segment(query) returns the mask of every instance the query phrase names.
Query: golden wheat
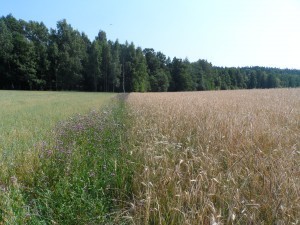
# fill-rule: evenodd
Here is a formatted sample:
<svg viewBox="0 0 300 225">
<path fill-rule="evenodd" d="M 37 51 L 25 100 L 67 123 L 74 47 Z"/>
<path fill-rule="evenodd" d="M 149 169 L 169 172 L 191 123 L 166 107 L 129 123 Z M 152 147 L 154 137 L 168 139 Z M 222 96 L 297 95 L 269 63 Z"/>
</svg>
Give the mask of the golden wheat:
<svg viewBox="0 0 300 225">
<path fill-rule="evenodd" d="M 129 95 L 127 102 L 131 109 L 130 116 L 134 120 L 130 135 L 132 153 L 137 160 L 137 169 L 134 179 L 134 201 L 129 216 L 137 224 L 299 224 L 300 214 L 300 89 L 279 89 L 275 90 L 253 90 L 175 93 L 134 93 Z"/>
</svg>

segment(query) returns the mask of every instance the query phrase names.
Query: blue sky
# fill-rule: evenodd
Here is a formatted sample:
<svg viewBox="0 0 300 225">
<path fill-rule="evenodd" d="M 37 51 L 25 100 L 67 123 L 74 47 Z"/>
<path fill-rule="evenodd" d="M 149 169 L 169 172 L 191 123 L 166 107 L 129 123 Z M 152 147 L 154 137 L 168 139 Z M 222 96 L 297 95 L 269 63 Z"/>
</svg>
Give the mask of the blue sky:
<svg viewBox="0 0 300 225">
<path fill-rule="evenodd" d="M 171 57 L 188 58 L 191 62 L 200 59 L 205 59 L 217 66 L 259 66 L 300 69 L 300 0 L 160 0 L 97 0 L 78 1 L 72 0 L 53 0 L 49 1 L 35 0 L 0 0 L 0 15 L 5 16 L 10 13 L 18 19 L 43 21 L 47 27 L 55 28 L 58 20 L 65 19 L 71 24 L 73 28 L 85 32 L 92 41 L 100 29 L 104 30 L 110 40 L 118 39 L 122 44 L 126 41 L 133 42 L 137 46 L 144 48 L 150 47 Z"/>
</svg>

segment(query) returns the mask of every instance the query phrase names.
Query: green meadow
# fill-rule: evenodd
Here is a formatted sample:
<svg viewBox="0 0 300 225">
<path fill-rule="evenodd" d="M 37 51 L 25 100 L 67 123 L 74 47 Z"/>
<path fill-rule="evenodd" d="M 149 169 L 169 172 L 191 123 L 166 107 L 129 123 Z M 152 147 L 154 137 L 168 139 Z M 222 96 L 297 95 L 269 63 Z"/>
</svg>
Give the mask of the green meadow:
<svg viewBox="0 0 300 225">
<path fill-rule="evenodd" d="M 24 167 L 28 167 L 28 157 L 32 157 L 35 152 L 31 150 L 42 142 L 52 142 L 52 130 L 59 121 L 63 121 L 76 114 L 84 114 L 94 109 L 98 109 L 110 99 L 115 94 L 107 93 L 93 93 L 71 92 L 58 92 L 18 91 L 6 91 L 0 90 L 0 163 L 0 167 L 2 171 L 0 175 L 2 179 L 14 168 L 24 170 Z M 23 169 L 19 164 L 23 161 L 24 162 Z"/>
<path fill-rule="evenodd" d="M 108 93 L 53 92 L 0 91 L 0 216 L 0 224 L 41 224 L 62 223 L 71 224 L 74 220 L 80 223 L 88 223 L 88 216 L 93 221 L 103 221 L 102 213 L 106 212 L 108 203 L 103 200 L 103 196 L 88 195 L 85 200 L 81 193 L 80 182 L 73 180 L 82 177 L 92 178 L 86 175 L 100 166 L 95 161 L 92 165 L 90 160 L 96 159 L 103 163 L 103 153 L 96 156 L 101 148 L 111 149 L 117 146 L 114 142 L 102 143 L 102 140 L 107 140 L 100 133 L 104 134 L 109 139 L 118 132 L 109 132 L 113 129 L 111 125 L 104 129 L 103 123 L 108 124 L 112 119 L 111 113 L 107 116 L 101 112 L 102 107 L 111 108 L 113 104 L 116 94 Z M 94 178 L 101 181 L 94 187 L 96 192 L 104 185 L 102 177 Z M 96 150 L 87 158 L 85 149 Z M 72 172 L 65 170 L 67 163 L 72 168 Z M 77 220 L 75 215 L 79 216 L 80 212 L 86 215 Z M 73 196 L 69 200 L 70 196 L 64 194 L 72 192 Z M 71 154 L 65 152 L 61 149 L 68 149 Z M 81 159 L 86 158 L 85 167 Z M 79 193 L 71 187 L 78 187 Z M 98 215 L 98 220 L 90 216 Z M 90 207 L 79 201 L 85 201 Z M 104 147 L 106 143 L 111 146 Z M 85 210 L 81 209 L 78 205 L 82 206 Z M 112 173 L 108 168 L 107 173 Z M 78 140 L 82 141 L 75 145 Z M 107 168 L 109 166 L 106 159 Z M 92 135 L 96 138 L 91 139 Z M 102 139 L 98 140 L 99 135 Z M 89 142 L 82 140 L 91 140 Z"/>
<path fill-rule="evenodd" d="M 64 120 L 77 113 L 83 114 L 93 109 L 98 109 L 110 99 L 115 94 L 103 93 L 91 93 L 69 92 L 54 92 L 12 91 L 0 91 L 0 153 L 3 154 L 8 155 L 30 150 L 37 142 L 47 139 L 51 130 L 57 122 Z"/>
</svg>

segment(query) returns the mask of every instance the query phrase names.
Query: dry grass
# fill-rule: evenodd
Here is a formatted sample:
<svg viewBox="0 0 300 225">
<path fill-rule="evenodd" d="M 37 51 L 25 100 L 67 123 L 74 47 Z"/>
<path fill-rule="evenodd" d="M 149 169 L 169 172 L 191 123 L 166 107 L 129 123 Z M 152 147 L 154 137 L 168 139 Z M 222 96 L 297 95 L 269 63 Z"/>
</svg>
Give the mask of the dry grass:
<svg viewBox="0 0 300 225">
<path fill-rule="evenodd" d="M 138 168 L 134 177 L 134 200 L 129 216 L 135 224 L 299 224 L 300 212 L 300 89 L 279 89 L 275 90 L 254 90 L 177 93 L 139 93 L 129 94 L 128 103 L 131 108 L 131 116 L 134 122 L 129 136 L 131 141 L 132 153 L 137 160 Z"/>
</svg>

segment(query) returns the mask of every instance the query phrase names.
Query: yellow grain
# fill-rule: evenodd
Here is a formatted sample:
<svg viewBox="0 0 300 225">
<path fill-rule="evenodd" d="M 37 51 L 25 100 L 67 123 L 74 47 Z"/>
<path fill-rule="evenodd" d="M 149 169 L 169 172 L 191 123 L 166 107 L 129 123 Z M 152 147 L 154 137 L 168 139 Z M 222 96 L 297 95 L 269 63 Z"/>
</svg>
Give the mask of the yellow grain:
<svg viewBox="0 0 300 225">
<path fill-rule="evenodd" d="M 299 222 L 300 210 L 300 89 L 273 89 L 269 90 L 250 90 L 171 93 L 134 93 L 129 95 L 127 102 L 131 109 L 130 113 L 133 123 L 129 136 L 131 141 L 132 153 L 139 161 L 141 169 L 137 171 L 134 177 L 134 201 L 138 203 L 134 215 L 131 215 L 138 224 L 150 221 L 154 224 L 208 224 L 212 222 L 216 224 L 226 223 L 249 224 L 264 224 L 281 223 L 290 224 Z M 151 187 L 143 185 L 151 183 Z"/>
</svg>

